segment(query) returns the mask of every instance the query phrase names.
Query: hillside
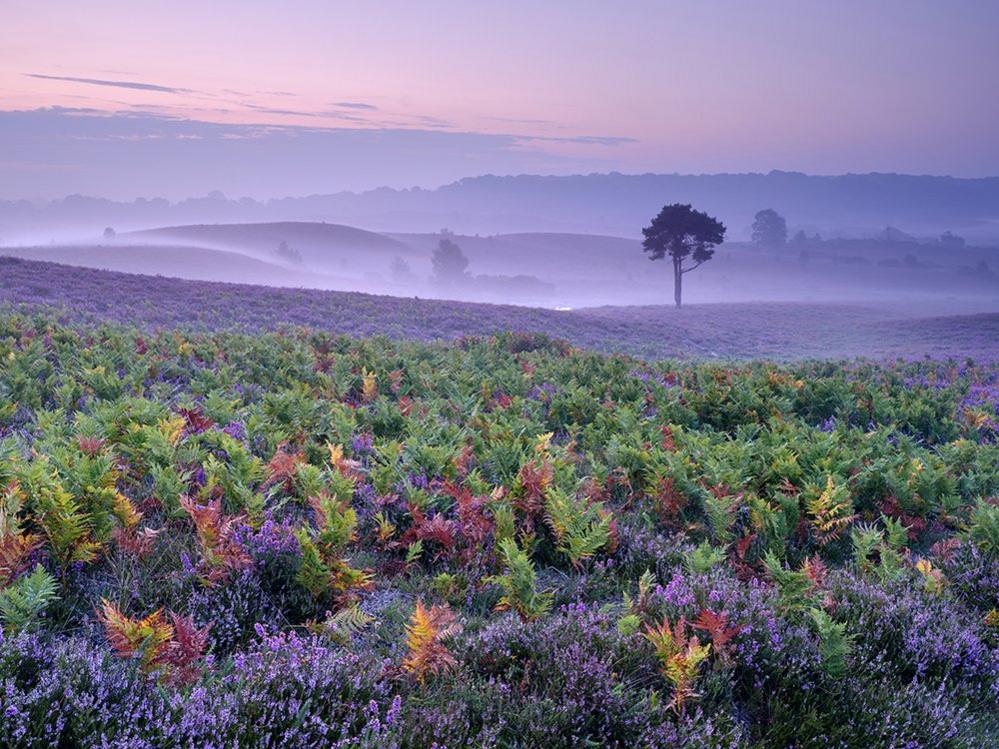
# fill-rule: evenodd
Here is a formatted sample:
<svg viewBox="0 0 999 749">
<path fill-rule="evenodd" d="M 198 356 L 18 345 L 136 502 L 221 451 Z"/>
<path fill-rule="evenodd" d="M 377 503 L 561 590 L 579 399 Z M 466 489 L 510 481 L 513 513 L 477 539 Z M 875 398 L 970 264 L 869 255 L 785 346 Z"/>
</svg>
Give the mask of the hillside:
<svg viewBox="0 0 999 749">
<path fill-rule="evenodd" d="M 75 244 L 52 246 L 1 248 L 0 253 L 27 259 L 69 264 L 91 268 L 132 274 L 159 275 L 192 280 L 258 284 L 295 287 L 316 286 L 350 288 L 349 282 L 341 278 L 319 275 L 249 256 L 239 252 L 190 246 L 177 246 L 166 244 L 133 244 L 120 242 L 103 246 Z"/>
<path fill-rule="evenodd" d="M 849 236 L 871 235 L 890 224 L 917 236 L 936 236 L 948 228 L 978 243 L 999 243 L 999 178 L 963 179 L 948 177 L 869 173 L 823 176 L 774 171 L 767 173 L 721 174 L 598 174 L 563 176 L 524 175 L 471 177 L 433 189 L 380 189 L 258 201 L 246 198 L 235 200 L 218 193 L 173 203 L 161 199 L 120 202 L 78 195 L 42 204 L 25 201 L 0 201 L 0 239 L 21 242 L 20 235 L 51 237 L 66 231 L 98 233 L 108 224 L 120 231 L 172 224 L 203 224 L 212 222 L 315 221 L 365 226 L 375 230 L 431 232 L 446 226 L 457 232 L 494 234 L 533 231 L 565 232 L 638 237 L 640 228 L 667 201 L 689 202 L 719 217 L 729 227 L 731 239 L 748 239 L 753 214 L 768 206 L 784 214 L 793 230 L 844 232 Z"/>
<path fill-rule="evenodd" d="M 919 317 L 888 306 L 771 303 L 692 305 L 680 311 L 664 306 L 583 309 L 565 312 L 526 307 L 480 304 L 352 293 L 212 283 L 117 273 L 0 257 L 0 303 L 31 309 L 57 308 L 62 319 L 96 323 L 107 321 L 134 323 L 149 328 L 184 326 L 199 329 L 271 330 L 284 325 L 308 325 L 353 336 L 384 335 L 392 338 L 430 341 L 510 331 L 541 333 L 561 338 L 582 347 L 654 358 L 740 358 L 763 357 L 778 359 L 853 357 L 971 357 L 984 360 L 999 359 L 999 314 L 940 316 L 927 306 Z"/>
<path fill-rule="evenodd" d="M 124 238 L 162 241 L 236 249 L 270 255 L 282 240 L 300 252 L 304 260 L 319 263 L 331 263 L 335 260 L 348 255 L 379 255 L 386 256 L 411 254 L 412 250 L 406 245 L 386 236 L 349 226 L 316 222 L 298 222 L 287 221 L 264 223 L 235 223 L 170 226 L 127 233 Z"/>
</svg>

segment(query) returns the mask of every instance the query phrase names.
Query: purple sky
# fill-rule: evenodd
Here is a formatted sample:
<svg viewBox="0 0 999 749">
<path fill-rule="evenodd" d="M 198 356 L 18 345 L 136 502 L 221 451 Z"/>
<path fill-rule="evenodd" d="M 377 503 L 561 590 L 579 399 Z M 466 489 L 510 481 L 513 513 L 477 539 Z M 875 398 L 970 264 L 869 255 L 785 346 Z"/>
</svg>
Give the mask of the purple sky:
<svg viewBox="0 0 999 749">
<path fill-rule="evenodd" d="M 890 171 L 978 176 L 999 174 L 999 3 L 964 0 L 796 2 L 631 1 L 459 2 L 257 2 L 0 0 L 0 198 L 53 197 L 75 192 L 120 198 L 157 195 L 175 198 L 221 189 L 231 196 L 267 197 L 388 186 L 433 185 L 480 173 L 624 171 L 693 172 L 796 170 L 809 172 Z"/>
</svg>

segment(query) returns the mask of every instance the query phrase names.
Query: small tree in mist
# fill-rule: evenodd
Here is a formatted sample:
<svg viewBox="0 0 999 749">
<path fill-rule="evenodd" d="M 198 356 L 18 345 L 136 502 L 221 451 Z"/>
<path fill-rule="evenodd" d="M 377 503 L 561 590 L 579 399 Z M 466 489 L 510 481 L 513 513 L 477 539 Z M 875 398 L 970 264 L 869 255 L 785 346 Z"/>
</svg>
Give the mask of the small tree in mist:
<svg viewBox="0 0 999 749">
<path fill-rule="evenodd" d="M 390 265 L 390 272 L 392 280 L 397 283 L 406 283 L 413 280 L 413 273 L 410 265 L 402 256 L 394 255 Z"/>
<path fill-rule="evenodd" d="M 108 226 L 103 230 L 103 238 L 106 240 L 111 241 L 115 239 L 116 235 L 115 231 L 112 227 Z"/>
<path fill-rule="evenodd" d="M 682 304 L 682 285 L 683 275 L 693 270 L 712 258 L 715 246 L 723 242 L 726 229 L 722 223 L 703 212 L 692 209 L 691 204 L 667 204 L 652 221 L 651 225 L 643 229 L 643 250 L 649 254 L 651 260 L 663 259 L 668 255 L 672 262 L 673 268 L 675 305 L 679 308 Z"/>
<path fill-rule="evenodd" d="M 302 262 L 302 257 L 300 252 L 296 249 L 288 245 L 286 241 L 282 240 L 279 244 L 274 253 L 283 260 L 297 264 Z"/>
<path fill-rule="evenodd" d="M 447 285 L 455 285 L 467 279 L 468 260 L 458 245 L 450 239 L 446 237 L 440 240 L 432 255 L 433 275 L 437 282 Z"/>
<path fill-rule="evenodd" d="M 764 209 L 756 213 L 752 228 L 752 241 L 760 246 L 775 249 L 780 249 L 786 244 L 788 231 L 785 219 L 773 209 Z"/>
</svg>

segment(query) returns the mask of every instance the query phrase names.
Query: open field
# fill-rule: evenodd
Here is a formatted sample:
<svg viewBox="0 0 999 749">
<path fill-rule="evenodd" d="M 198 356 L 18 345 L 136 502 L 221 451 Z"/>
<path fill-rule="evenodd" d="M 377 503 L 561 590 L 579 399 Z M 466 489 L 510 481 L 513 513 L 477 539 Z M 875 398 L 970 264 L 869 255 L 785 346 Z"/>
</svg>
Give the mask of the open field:
<svg viewBox="0 0 999 749">
<path fill-rule="evenodd" d="M 987 361 L 999 358 L 999 314 L 941 315 L 929 304 L 921 318 L 913 307 L 788 303 L 690 305 L 679 312 L 671 307 L 604 307 L 563 312 L 535 308 L 404 298 L 352 293 L 219 284 L 115 273 L 0 257 L 0 302 L 30 307 L 56 307 L 65 321 L 133 323 L 148 328 L 184 326 L 206 329 L 268 330 L 283 325 L 305 325 L 356 336 L 383 335 L 398 339 L 449 340 L 466 335 L 487 335 L 506 330 L 543 333 L 568 340 L 576 346 L 653 358 L 835 358 L 861 356 L 877 358 L 966 357 Z"/>
</svg>

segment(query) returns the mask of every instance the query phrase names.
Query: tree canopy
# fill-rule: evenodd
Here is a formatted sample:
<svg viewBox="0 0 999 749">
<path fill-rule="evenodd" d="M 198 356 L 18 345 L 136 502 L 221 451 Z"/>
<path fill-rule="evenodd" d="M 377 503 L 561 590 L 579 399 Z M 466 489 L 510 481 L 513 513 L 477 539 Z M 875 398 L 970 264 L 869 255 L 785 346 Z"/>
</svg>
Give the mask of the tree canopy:
<svg viewBox="0 0 999 749">
<path fill-rule="evenodd" d="M 726 229 L 722 223 L 703 212 L 693 209 L 691 205 L 676 203 L 664 206 L 648 227 L 643 228 L 643 248 L 652 261 L 662 259 L 668 255 L 672 260 L 674 276 L 674 292 L 676 307 L 682 306 L 682 276 L 711 259 L 714 253 L 714 247 L 723 241 Z"/>
<path fill-rule="evenodd" d="M 439 242 L 437 247 L 434 251 L 432 257 L 433 274 L 436 280 L 443 283 L 452 284 L 465 280 L 467 274 L 468 260 L 458 245 L 449 238 L 444 237 Z"/>
<path fill-rule="evenodd" d="M 752 228 L 752 242 L 765 247 L 780 247 L 786 243 L 788 234 L 786 220 L 773 209 L 763 209 L 756 213 Z"/>
</svg>

